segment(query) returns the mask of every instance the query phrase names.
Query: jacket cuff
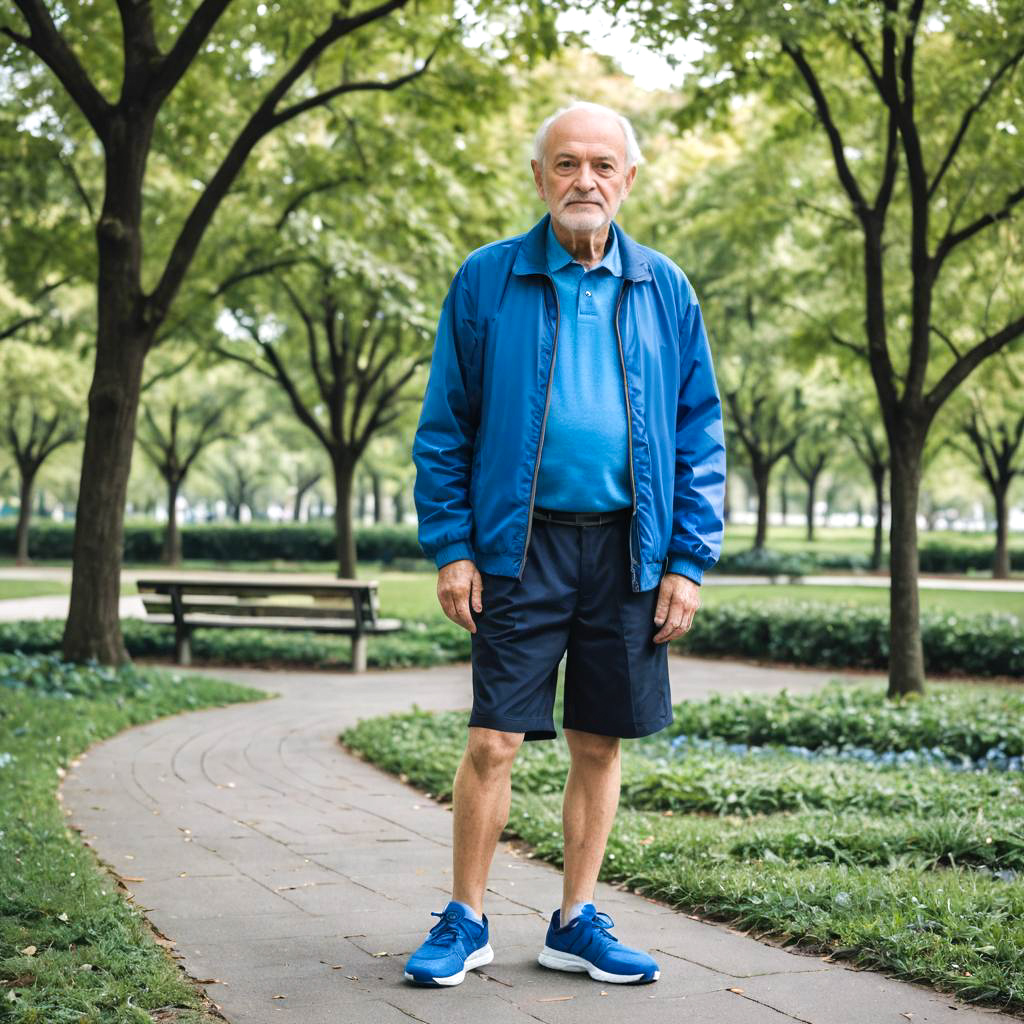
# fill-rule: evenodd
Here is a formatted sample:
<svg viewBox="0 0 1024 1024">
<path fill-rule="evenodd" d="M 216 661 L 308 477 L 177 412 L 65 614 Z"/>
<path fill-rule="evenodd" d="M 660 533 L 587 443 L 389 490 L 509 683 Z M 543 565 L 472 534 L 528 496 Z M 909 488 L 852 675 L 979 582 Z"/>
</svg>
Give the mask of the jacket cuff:
<svg viewBox="0 0 1024 1024">
<path fill-rule="evenodd" d="M 702 583 L 704 570 L 703 565 L 687 555 L 671 555 L 668 560 L 666 571 L 683 575 L 698 585 Z"/>
<path fill-rule="evenodd" d="M 435 563 L 438 570 L 447 564 L 462 559 L 474 560 L 473 549 L 468 541 L 456 541 L 440 549 L 435 556 Z"/>
</svg>

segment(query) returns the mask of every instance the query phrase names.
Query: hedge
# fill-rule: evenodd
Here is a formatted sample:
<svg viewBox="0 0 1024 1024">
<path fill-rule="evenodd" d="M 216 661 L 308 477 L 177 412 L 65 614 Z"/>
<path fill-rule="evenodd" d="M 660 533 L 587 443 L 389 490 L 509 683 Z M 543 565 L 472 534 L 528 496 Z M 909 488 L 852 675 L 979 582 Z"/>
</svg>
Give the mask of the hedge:
<svg viewBox="0 0 1024 1024">
<path fill-rule="evenodd" d="M 889 617 L 887 609 L 805 601 L 759 606 L 743 600 L 727 604 L 702 608 L 690 631 L 673 643 L 682 651 L 697 655 L 726 656 L 821 667 L 887 669 L 889 650 Z M 1007 612 L 963 615 L 937 611 L 922 611 L 921 626 L 926 671 L 940 674 L 1024 677 L 1024 635 L 1020 618 Z"/>
<path fill-rule="evenodd" d="M 761 606 L 738 600 L 730 605 L 703 607 L 691 630 L 673 643 L 673 649 L 681 653 L 835 668 L 886 669 L 889 649 L 888 616 L 886 609 L 808 602 Z M 926 611 L 921 616 L 926 671 L 944 675 L 1024 677 L 1024 638 L 1021 621 L 1015 615 L 1000 613 L 963 615 Z M 262 630 L 208 630 L 198 630 L 192 645 L 195 659 L 231 664 L 285 663 L 330 666 L 347 664 L 351 647 L 348 639 Z M 368 647 L 369 665 L 380 668 L 433 665 L 469 659 L 471 634 L 445 619 L 428 622 L 406 621 L 404 629 L 372 640 Z M 64 623 L 57 620 L 0 623 L 0 651 L 41 653 L 59 650 Z M 133 656 L 165 657 L 173 652 L 173 630 L 131 618 L 122 624 L 127 648 Z"/>
<path fill-rule="evenodd" d="M 325 519 L 306 523 L 280 522 L 184 524 L 181 529 L 183 556 L 187 559 L 232 562 L 268 561 L 299 562 L 332 562 L 335 558 L 333 521 Z M 747 549 L 723 554 L 711 573 L 795 577 L 821 570 L 865 571 L 869 567 L 868 553 L 792 552 Z M 418 543 L 416 524 L 356 526 L 355 530 L 357 559 L 386 563 L 409 569 L 429 566 Z M 929 541 L 920 546 L 920 565 L 923 572 L 956 573 L 991 570 L 993 554 L 992 548 Z M 39 520 L 30 527 L 30 554 L 39 560 L 71 560 L 74 523 Z M 164 525 L 149 521 L 134 521 L 125 524 L 124 559 L 128 562 L 159 562 L 164 533 Z M 0 556 L 13 557 L 15 549 L 15 522 L 0 519 Z M 1024 572 L 1024 548 L 1010 549 L 1011 570 Z"/>
</svg>

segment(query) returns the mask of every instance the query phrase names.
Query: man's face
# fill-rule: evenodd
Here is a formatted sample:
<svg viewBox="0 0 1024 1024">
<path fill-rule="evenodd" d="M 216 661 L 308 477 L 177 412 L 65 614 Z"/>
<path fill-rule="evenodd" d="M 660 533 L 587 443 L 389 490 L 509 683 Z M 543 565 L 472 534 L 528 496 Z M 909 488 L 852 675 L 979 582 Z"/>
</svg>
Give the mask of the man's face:
<svg viewBox="0 0 1024 1024">
<path fill-rule="evenodd" d="M 619 122 L 609 115 L 578 108 L 563 115 L 549 128 L 543 163 L 531 162 L 538 194 L 547 204 L 553 219 L 571 233 L 589 233 L 601 230 L 610 223 L 632 186 L 637 170 L 636 165 L 626 170 L 626 142 Z"/>
</svg>

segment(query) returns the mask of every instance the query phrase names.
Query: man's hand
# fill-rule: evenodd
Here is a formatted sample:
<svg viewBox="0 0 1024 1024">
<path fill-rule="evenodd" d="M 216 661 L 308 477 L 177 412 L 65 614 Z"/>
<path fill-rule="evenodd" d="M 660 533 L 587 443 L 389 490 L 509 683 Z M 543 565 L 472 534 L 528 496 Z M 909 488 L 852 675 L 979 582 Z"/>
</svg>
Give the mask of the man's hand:
<svg viewBox="0 0 1024 1024">
<path fill-rule="evenodd" d="M 679 574 L 666 572 L 662 579 L 654 619 L 655 625 L 662 627 L 652 639 L 656 643 L 667 642 L 681 635 L 690 629 L 695 612 L 700 607 L 699 586 L 688 578 Z"/>
<path fill-rule="evenodd" d="M 472 611 L 482 612 L 482 578 L 473 561 L 468 559 L 460 559 L 444 565 L 439 571 L 437 590 L 438 601 L 447 617 L 472 633 L 476 633 L 476 626 L 471 613 L 470 605 L 472 602 Z"/>
</svg>

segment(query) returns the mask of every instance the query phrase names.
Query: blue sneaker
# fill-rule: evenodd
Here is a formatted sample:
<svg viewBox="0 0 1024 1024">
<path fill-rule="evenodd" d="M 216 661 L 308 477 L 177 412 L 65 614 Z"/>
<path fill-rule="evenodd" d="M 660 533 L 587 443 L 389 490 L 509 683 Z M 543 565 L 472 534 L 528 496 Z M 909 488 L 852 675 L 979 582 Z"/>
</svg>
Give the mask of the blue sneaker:
<svg viewBox="0 0 1024 1024">
<path fill-rule="evenodd" d="M 467 971 L 491 963 L 494 955 L 488 940 L 488 919 L 484 914 L 481 924 L 467 917 L 463 908 L 456 902 L 450 901 L 442 912 L 430 912 L 441 920 L 431 928 L 428 937 L 407 961 L 404 974 L 405 979 L 415 984 L 434 987 L 459 985 L 464 979 Z"/>
<path fill-rule="evenodd" d="M 608 930 L 615 924 L 607 914 L 598 912 L 592 902 L 583 905 L 581 913 L 563 928 L 560 922 L 560 909 L 554 912 L 547 932 L 546 943 L 538 958 L 539 964 L 552 969 L 571 972 L 586 972 L 595 980 L 612 983 L 644 983 L 656 981 L 660 974 L 659 966 L 647 953 L 624 946 Z"/>
</svg>

